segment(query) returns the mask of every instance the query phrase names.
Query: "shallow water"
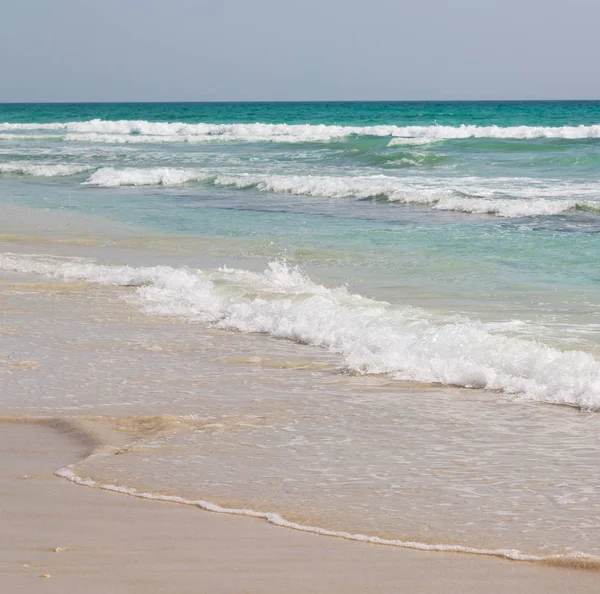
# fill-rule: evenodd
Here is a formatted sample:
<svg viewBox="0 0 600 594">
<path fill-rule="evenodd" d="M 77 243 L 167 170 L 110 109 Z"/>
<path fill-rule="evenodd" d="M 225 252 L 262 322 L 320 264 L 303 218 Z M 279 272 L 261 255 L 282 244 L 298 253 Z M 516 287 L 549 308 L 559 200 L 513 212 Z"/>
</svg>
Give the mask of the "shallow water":
<svg viewBox="0 0 600 594">
<path fill-rule="evenodd" d="M 14 415 L 66 414 L 99 417 L 109 424 L 129 424 L 133 445 L 121 456 L 96 456 L 76 467 L 79 476 L 131 488 L 277 514 L 303 525 L 429 545 L 451 545 L 541 557 L 579 553 L 599 557 L 596 460 L 600 379 L 597 164 L 599 104 L 539 104 L 307 105 L 259 106 L 0 106 L 0 267 L 1 411 Z"/>
</svg>

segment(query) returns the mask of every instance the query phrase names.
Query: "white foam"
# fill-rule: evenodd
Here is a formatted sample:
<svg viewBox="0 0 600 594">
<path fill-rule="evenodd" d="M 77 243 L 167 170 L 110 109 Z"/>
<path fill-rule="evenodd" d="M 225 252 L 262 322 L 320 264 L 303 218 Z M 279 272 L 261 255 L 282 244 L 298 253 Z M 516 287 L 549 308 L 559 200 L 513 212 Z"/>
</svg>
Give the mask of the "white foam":
<svg viewBox="0 0 600 594">
<path fill-rule="evenodd" d="M 554 200 L 542 199 L 526 200 L 504 199 L 487 199 L 450 196 L 441 198 L 432 207 L 437 210 L 455 211 L 473 214 L 489 214 L 506 218 L 515 218 L 531 216 L 545 216 L 559 214 L 580 207 L 596 208 L 600 209 L 600 203 L 582 202 L 570 200 Z"/>
<path fill-rule="evenodd" d="M 166 142 L 197 141 L 201 142 L 213 140 L 259 142 L 314 142 L 334 140 L 354 135 L 391 137 L 394 144 L 402 144 L 434 142 L 452 139 L 479 138 L 523 139 L 551 138 L 566 139 L 600 138 L 600 125 L 558 126 L 516 126 L 510 127 L 463 125 L 457 126 L 398 126 L 392 125 L 356 126 L 251 123 L 243 124 L 219 124 L 199 123 L 195 124 L 164 122 L 134 121 L 129 120 L 113 121 L 96 119 L 82 122 L 46 123 L 0 123 L 0 131 L 14 132 L 19 131 L 58 131 L 67 135 L 68 140 L 123 142 Z"/>
<path fill-rule="evenodd" d="M 149 314 L 177 316 L 213 324 L 218 327 L 266 334 L 328 349 L 341 355 L 350 371 L 368 374 L 388 373 L 403 380 L 498 390 L 540 402 L 574 405 L 583 409 L 600 410 L 600 362 L 583 351 L 563 351 L 538 343 L 489 331 L 478 321 L 434 321 L 422 310 L 406 307 L 395 307 L 348 293 L 344 288 L 331 289 L 314 283 L 307 277 L 281 263 L 272 263 L 263 274 L 226 269 L 210 272 L 160 267 L 101 266 L 90 262 L 72 262 L 48 258 L 0 254 L 0 269 L 43 274 L 47 276 L 137 287 L 128 299 Z"/>
<path fill-rule="evenodd" d="M 34 141 L 63 140 L 64 137 L 61 135 L 37 134 L 26 134 L 4 133 L 0 133 L 0 140 L 10 141 L 14 141 L 16 140 L 21 141 L 23 140 Z"/>
<path fill-rule="evenodd" d="M 15 162 L 11 163 L 0 163 L 0 173 L 9 173 L 42 177 L 60 177 L 69 176 L 88 171 L 94 168 L 89 166 L 81 165 L 57 164 L 36 164 L 20 162 Z"/>
<path fill-rule="evenodd" d="M 85 184 L 106 187 L 133 186 L 162 185 L 168 186 L 177 185 L 192 181 L 205 181 L 212 176 L 197 170 L 188 170 L 172 168 L 161 168 L 147 169 L 131 168 L 125 169 L 105 168 L 101 168 L 91 175 Z"/>
<path fill-rule="evenodd" d="M 479 214 L 491 214 L 501 217 L 520 217 L 558 214 L 578 207 L 600 209 L 600 203 L 582 199 L 549 198 L 537 196 L 597 196 L 599 189 L 597 185 L 583 184 L 558 185 L 545 187 L 537 180 L 491 180 L 501 188 L 503 183 L 507 184 L 503 192 L 484 184 L 490 181 L 476 178 L 455 179 L 456 188 L 449 188 L 432 181 L 429 187 L 423 185 L 423 181 L 411 181 L 382 175 L 347 177 L 300 175 L 286 175 L 216 174 L 194 169 L 160 168 L 152 169 L 130 168 L 122 169 L 102 168 L 92 174 L 84 184 L 106 187 L 160 185 L 178 185 L 190 182 L 209 183 L 216 186 L 244 189 L 253 188 L 265 192 L 327 198 L 380 198 L 399 203 L 428 205 L 434 209 Z M 507 194 L 513 197 L 498 197 L 498 194 Z"/>
<path fill-rule="evenodd" d="M 367 543 L 426 551 L 437 552 L 454 552 L 498 557 L 521 561 L 579 561 L 583 560 L 599 562 L 599 558 L 578 552 L 574 552 L 564 555 L 554 555 L 542 556 L 526 554 L 516 549 L 487 549 L 451 544 L 433 544 L 395 539 L 386 539 L 375 536 L 331 530 L 316 526 L 305 525 L 290 521 L 277 513 L 269 512 L 263 512 L 245 508 L 228 508 L 203 500 L 191 500 L 177 496 L 141 491 L 134 488 L 97 482 L 91 479 L 78 476 L 71 466 L 58 470 L 55 474 L 76 484 L 93 488 L 98 488 L 135 497 L 157 501 L 163 501 L 194 506 L 204 510 L 217 513 L 235 515 L 263 519 L 274 525 L 300 531 L 326 536 Z"/>
<path fill-rule="evenodd" d="M 394 137 L 388 142 L 388 147 L 401 146 L 417 146 L 436 143 L 436 141 L 428 137 L 417 138 L 407 137 Z"/>
</svg>

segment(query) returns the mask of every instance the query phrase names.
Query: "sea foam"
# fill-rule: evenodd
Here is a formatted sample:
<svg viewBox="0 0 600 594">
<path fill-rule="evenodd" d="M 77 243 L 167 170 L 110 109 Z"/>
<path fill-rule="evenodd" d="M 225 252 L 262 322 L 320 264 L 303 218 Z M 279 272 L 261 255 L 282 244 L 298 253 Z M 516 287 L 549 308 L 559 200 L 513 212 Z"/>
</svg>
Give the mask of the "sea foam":
<svg viewBox="0 0 600 594">
<path fill-rule="evenodd" d="M 160 185 L 170 186 L 178 185 L 193 181 L 200 182 L 217 178 L 199 170 L 189 169 L 167 168 L 147 168 L 149 169 L 135 168 L 118 169 L 116 168 L 107 167 L 98 169 L 83 184 L 104 187 L 137 186 Z"/>
<path fill-rule="evenodd" d="M 537 342 L 489 332 L 479 321 L 436 320 L 422 310 L 406 306 L 395 306 L 349 293 L 344 287 L 330 288 L 314 283 L 305 275 L 281 262 L 271 263 L 262 274 L 241 270 L 223 269 L 209 272 L 164 266 L 150 267 L 106 266 L 88 262 L 59 260 L 53 258 L 3 254 L 0 258 L 0 269 L 40 274 L 66 279 L 81 279 L 104 284 L 135 287 L 127 299 L 148 314 L 176 316 L 226 329 L 265 334 L 323 348 L 340 354 L 348 370 L 361 374 L 390 374 L 396 379 L 498 390 L 540 402 L 572 405 L 583 409 L 600 410 L 600 362 L 583 351 L 562 351 Z"/>
<path fill-rule="evenodd" d="M 412 141 L 416 144 L 454 139 L 478 138 L 527 139 L 549 138 L 566 139 L 600 138 L 600 125 L 558 126 L 483 126 L 469 125 L 449 126 L 443 125 L 421 126 L 403 126 L 389 125 L 357 126 L 267 123 L 222 124 L 198 123 L 194 124 L 171 122 L 152 122 L 141 120 L 126 120 L 114 121 L 96 119 L 82 122 L 46 123 L 0 123 L 0 132 L 26 132 L 30 131 L 51 132 L 62 132 L 67 140 L 81 140 L 90 142 L 201 142 L 213 140 L 255 142 L 311 142 L 328 141 L 353 136 L 369 136 L 390 137 L 393 144 L 408 144 Z"/>
<path fill-rule="evenodd" d="M 90 175 L 84 184 L 105 187 L 160 185 L 171 186 L 194 182 L 238 189 L 254 189 L 264 192 L 326 198 L 382 199 L 392 202 L 407 204 L 428 205 L 433 209 L 478 214 L 488 214 L 510 218 L 546 215 L 553 215 L 579 208 L 600 211 L 600 202 L 582 199 L 586 196 L 597 196 L 599 189 L 596 185 L 584 184 L 571 184 L 567 187 L 542 185 L 537 180 L 506 180 L 506 186 L 502 187 L 502 180 L 495 181 L 503 191 L 485 185 L 485 180 L 471 179 L 454 179 L 455 187 L 444 187 L 439 183 L 425 188 L 421 182 L 381 175 L 348 177 L 336 176 L 247 174 L 217 174 L 202 170 L 170 168 L 127 168 L 123 169 L 101 168 Z M 577 195 L 577 199 L 562 197 Z"/>
<path fill-rule="evenodd" d="M 288 520 L 278 513 L 259 511 L 247 508 L 230 508 L 203 500 L 191 500 L 178 496 L 139 490 L 135 488 L 100 482 L 80 476 L 74 471 L 74 464 L 56 471 L 55 475 L 66 479 L 76 484 L 109 491 L 144 499 L 194 506 L 206 511 L 262 519 L 274 525 L 299 531 L 366 543 L 432 552 L 453 552 L 498 557 L 517 561 L 536 562 L 546 562 L 568 566 L 576 566 L 586 562 L 596 567 L 599 561 L 597 557 L 578 552 L 570 552 L 564 555 L 536 555 L 526 554 L 516 549 L 487 549 L 447 543 L 436 544 L 396 539 L 389 539 L 357 533 L 332 530 L 316 526 L 301 524 Z"/>
</svg>

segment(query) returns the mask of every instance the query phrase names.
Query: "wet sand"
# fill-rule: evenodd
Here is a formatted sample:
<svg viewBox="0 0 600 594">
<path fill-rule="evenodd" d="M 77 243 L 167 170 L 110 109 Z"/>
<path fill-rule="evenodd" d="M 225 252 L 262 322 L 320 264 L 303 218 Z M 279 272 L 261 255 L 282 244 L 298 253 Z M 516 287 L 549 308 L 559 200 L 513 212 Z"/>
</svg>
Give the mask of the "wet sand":
<svg viewBox="0 0 600 594">
<path fill-rule="evenodd" d="M 420 552 L 340 540 L 278 528 L 260 520 L 216 514 L 173 503 L 150 501 L 76 485 L 53 475 L 56 470 L 87 455 L 94 444 L 77 436 L 42 424 L 0 423 L 0 591 L 13 594 L 35 592 L 78 592 L 82 587 L 87 594 L 178 593 L 380 593 L 384 592 L 453 593 L 597 593 L 600 589 L 600 571 L 560 568 L 467 555 Z"/>
</svg>

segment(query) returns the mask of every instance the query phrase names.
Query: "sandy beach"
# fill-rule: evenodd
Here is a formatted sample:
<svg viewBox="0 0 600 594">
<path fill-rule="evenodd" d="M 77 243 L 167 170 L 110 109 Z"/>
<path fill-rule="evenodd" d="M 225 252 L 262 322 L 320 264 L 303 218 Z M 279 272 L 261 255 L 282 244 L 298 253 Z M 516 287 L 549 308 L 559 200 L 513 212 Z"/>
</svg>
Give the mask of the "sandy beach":
<svg viewBox="0 0 600 594">
<path fill-rule="evenodd" d="M 0 439 L 2 519 L 0 526 L 0 584 L 2 591 L 14 593 L 45 592 L 75 592 L 84 587 L 87 593 L 229 593 L 386 592 L 455 593 L 464 592 L 593 593 L 600 587 L 600 574 L 595 571 L 559 568 L 466 555 L 416 552 L 311 535 L 272 526 L 264 521 L 216 514 L 177 504 L 150 501 L 73 484 L 53 474 L 56 470 L 89 454 L 94 443 L 80 434 L 67 433 L 56 425 L 2 422 L 0 426 Z"/>
<path fill-rule="evenodd" d="M 352 105 L 343 126 L 332 124 L 329 106 L 262 106 L 269 122 L 250 123 L 241 107 L 216 106 L 53 106 L 45 116 L 34 106 L 5 109 L 0 187 L 0 592 L 176 593 L 588 593 L 600 591 L 600 523 L 596 456 L 600 446 L 600 293 L 596 270 L 599 234 L 596 169 L 574 182 L 573 162 L 597 163 L 593 145 L 579 140 L 596 138 L 596 107 L 564 105 L 560 122 L 551 106 L 465 105 L 443 122 L 446 139 L 437 139 L 439 109 L 425 104 L 416 121 L 412 106 Z M 548 174 L 545 158 L 558 159 Z"/>
<path fill-rule="evenodd" d="M 0 594 L 600 594 L 600 87 L 595 72 L 600 1 L 567 2 L 318 2 L 146 0 L 86 2 L 4 2 L 2 12 L 0 110 Z"/>
</svg>

